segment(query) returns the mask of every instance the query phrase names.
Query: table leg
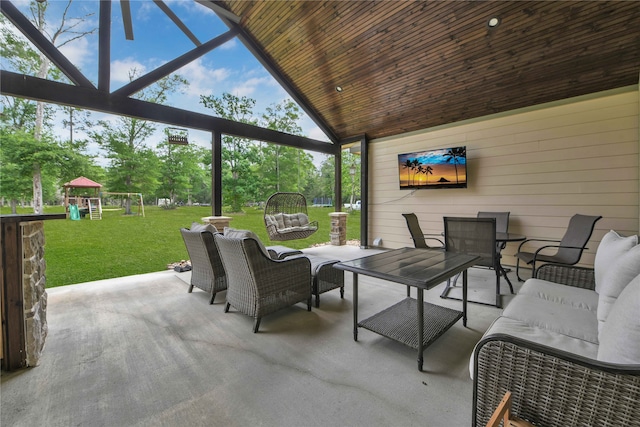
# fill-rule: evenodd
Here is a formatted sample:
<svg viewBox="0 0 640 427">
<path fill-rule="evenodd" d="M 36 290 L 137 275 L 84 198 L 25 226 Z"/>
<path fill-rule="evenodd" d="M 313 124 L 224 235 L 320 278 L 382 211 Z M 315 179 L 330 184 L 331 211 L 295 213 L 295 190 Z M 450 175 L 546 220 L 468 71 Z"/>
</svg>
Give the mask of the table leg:
<svg viewBox="0 0 640 427">
<path fill-rule="evenodd" d="M 512 284 L 507 275 L 507 272 L 501 264 L 499 264 L 500 272 L 507 282 L 509 286 L 511 294 L 514 294 L 514 289 Z"/>
<path fill-rule="evenodd" d="M 354 341 L 357 341 L 358 329 L 358 274 L 353 272 L 353 331 L 353 335 Z"/>
<path fill-rule="evenodd" d="M 463 326 L 465 326 L 466 328 L 467 322 L 467 299 L 468 271 L 466 268 L 463 273 L 463 294 L 462 298 L 463 308 Z"/>
<path fill-rule="evenodd" d="M 418 370 L 421 371 L 423 370 L 423 343 L 424 331 L 423 333 L 424 325 L 424 314 L 423 293 L 423 289 L 419 287 L 417 289 L 417 309 L 418 343 Z"/>
</svg>

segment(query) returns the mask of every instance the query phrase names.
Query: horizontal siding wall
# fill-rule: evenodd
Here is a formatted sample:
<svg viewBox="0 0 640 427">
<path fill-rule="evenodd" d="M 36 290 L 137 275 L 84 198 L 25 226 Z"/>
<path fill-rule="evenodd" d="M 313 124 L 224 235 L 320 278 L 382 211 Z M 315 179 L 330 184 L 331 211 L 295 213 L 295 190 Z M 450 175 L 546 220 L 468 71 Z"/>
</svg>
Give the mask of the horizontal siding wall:
<svg viewBox="0 0 640 427">
<path fill-rule="evenodd" d="M 637 234 L 640 222 L 639 205 L 639 108 L 638 89 L 603 93 L 507 115 L 389 138 L 371 141 L 369 162 L 370 207 L 369 232 L 370 240 L 381 236 L 385 247 L 394 248 L 413 245 L 402 213 L 415 212 L 425 233 L 440 233 L 443 229 L 443 216 L 475 216 L 478 211 L 511 211 L 510 231 L 532 238 L 561 239 L 571 216 L 577 213 L 604 216 L 598 223 L 581 261 L 581 265 L 592 265 L 598 243 L 606 232 L 613 229 L 624 235 Z M 467 145 L 468 189 L 399 190 L 397 154 L 429 149 Z M 503 252 L 505 265 L 515 265 L 514 254 L 518 244 L 511 242 Z"/>
</svg>

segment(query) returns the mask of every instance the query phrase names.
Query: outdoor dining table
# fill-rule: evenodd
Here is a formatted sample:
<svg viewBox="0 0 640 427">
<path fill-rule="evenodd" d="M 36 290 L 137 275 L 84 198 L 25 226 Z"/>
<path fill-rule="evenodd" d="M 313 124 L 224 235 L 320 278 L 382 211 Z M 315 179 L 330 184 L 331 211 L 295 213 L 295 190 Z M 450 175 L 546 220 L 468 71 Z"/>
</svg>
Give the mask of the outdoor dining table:
<svg viewBox="0 0 640 427">
<path fill-rule="evenodd" d="M 386 337 L 397 341 L 418 350 L 418 370 L 423 371 L 423 351 L 462 317 L 464 327 L 467 321 L 467 268 L 473 265 L 479 258 L 478 256 L 454 253 L 433 249 L 401 248 L 353 260 L 338 263 L 333 267 L 353 273 L 353 337 L 356 342 L 358 338 L 358 327 L 362 327 Z M 396 304 L 362 321 L 358 321 L 358 278 L 360 274 L 390 281 L 396 283 L 417 288 L 417 299 L 408 297 Z M 462 311 L 455 310 L 424 302 L 424 291 L 432 288 L 460 272 L 463 272 L 463 288 Z"/>
</svg>

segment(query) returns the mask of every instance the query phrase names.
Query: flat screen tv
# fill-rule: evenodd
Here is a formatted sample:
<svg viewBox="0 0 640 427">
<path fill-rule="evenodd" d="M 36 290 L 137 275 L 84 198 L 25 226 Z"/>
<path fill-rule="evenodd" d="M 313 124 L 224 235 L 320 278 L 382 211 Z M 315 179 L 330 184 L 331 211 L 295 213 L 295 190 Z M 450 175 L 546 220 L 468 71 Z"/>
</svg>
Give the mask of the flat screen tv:
<svg viewBox="0 0 640 427">
<path fill-rule="evenodd" d="M 467 188 L 467 169 L 466 146 L 445 148 L 402 154 L 398 154 L 399 189 L 426 189 L 449 188 Z"/>
</svg>

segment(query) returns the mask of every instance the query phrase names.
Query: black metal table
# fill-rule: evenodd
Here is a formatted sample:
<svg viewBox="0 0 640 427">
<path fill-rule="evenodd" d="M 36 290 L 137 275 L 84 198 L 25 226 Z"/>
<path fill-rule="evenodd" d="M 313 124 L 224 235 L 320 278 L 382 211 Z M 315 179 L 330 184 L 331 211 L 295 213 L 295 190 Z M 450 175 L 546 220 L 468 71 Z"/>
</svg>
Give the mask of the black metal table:
<svg viewBox="0 0 640 427">
<path fill-rule="evenodd" d="M 353 314 L 354 328 L 352 333 L 356 342 L 359 326 L 402 343 L 418 351 L 418 369 L 422 372 L 423 362 L 423 350 L 433 342 L 461 318 L 466 327 L 467 315 L 466 299 L 467 291 L 467 268 L 473 265 L 479 258 L 478 256 L 448 253 L 444 251 L 427 249 L 401 248 L 358 259 L 338 263 L 333 267 L 353 273 Z M 409 297 L 390 307 L 362 321 L 358 321 L 358 274 L 370 276 L 417 288 L 417 299 Z M 463 291 L 462 312 L 424 302 L 423 297 L 424 291 L 432 288 L 460 272 L 463 272 Z"/>
<path fill-rule="evenodd" d="M 526 240 L 526 236 L 518 234 L 501 232 L 496 232 L 496 242 L 499 243 L 517 242 Z M 499 263 L 500 272 L 507 282 L 509 286 L 512 294 L 513 292 L 513 286 L 508 277 L 506 269 L 502 265 L 500 259 Z"/>
</svg>

